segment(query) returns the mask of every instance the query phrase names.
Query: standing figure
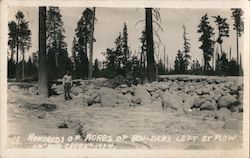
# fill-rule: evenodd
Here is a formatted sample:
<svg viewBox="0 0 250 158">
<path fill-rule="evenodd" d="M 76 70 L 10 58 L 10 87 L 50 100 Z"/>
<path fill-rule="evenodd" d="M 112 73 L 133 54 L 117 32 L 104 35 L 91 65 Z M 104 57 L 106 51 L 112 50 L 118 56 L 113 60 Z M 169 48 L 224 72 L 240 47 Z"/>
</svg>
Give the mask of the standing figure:
<svg viewBox="0 0 250 158">
<path fill-rule="evenodd" d="M 70 97 L 70 92 L 72 85 L 73 87 L 72 77 L 69 72 L 68 70 L 67 72 L 63 77 L 63 82 L 64 90 L 64 94 L 65 100 L 72 99 L 71 95 Z"/>
</svg>

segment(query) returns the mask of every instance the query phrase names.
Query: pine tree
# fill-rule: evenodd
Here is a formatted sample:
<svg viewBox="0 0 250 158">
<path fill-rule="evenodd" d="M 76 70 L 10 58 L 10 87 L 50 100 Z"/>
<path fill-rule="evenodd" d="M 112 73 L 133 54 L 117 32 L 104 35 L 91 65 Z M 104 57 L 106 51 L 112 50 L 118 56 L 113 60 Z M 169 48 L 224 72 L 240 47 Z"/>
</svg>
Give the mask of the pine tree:
<svg viewBox="0 0 250 158">
<path fill-rule="evenodd" d="M 79 59 L 79 65 L 76 70 L 82 78 L 87 78 L 88 76 L 89 66 L 89 62 L 87 54 L 88 52 L 88 45 L 90 44 L 91 38 L 91 27 L 93 23 L 92 21 L 93 19 L 93 13 L 91 9 L 87 8 L 83 11 L 82 16 L 77 24 L 77 28 L 75 30 L 75 34 L 77 38 L 78 48 L 78 52 L 77 56 Z"/>
<path fill-rule="evenodd" d="M 231 18 L 232 17 L 234 21 L 233 27 L 234 26 L 233 28 L 236 32 L 236 36 L 237 52 L 237 64 L 239 64 L 239 49 L 238 38 L 241 37 L 241 36 L 244 31 L 244 23 L 242 17 L 244 13 L 242 10 L 243 9 L 237 8 L 232 8 L 231 11 L 232 9 L 232 14 Z"/>
<path fill-rule="evenodd" d="M 47 29 L 47 44 L 49 60 L 48 62 L 50 74 L 54 74 L 50 76 L 50 80 L 52 80 L 62 76 L 66 71 L 71 69 L 71 62 L 68 56 L 67 47 L 67 45 L 64 40 L 65 40 L 65 34 L 64 36 L 65 31 L 63 27 L 63 23 L 62 18 L 59 7 L 49 7 L 49 9 L 47 12 L 47 23 L 46 21 Z"/>
<path fill-rule="evenodd" d="M 94 65 L 93 70 L 94 68 L 93 72 L 93 76 L 96 78 L 98 78 L 100 75 L 99 63 L 98 59 L 95 59 Z"/>
<path fill-rule="evenodd" d="M 29 49 L 31 46 L 31 32 L 29 28 L 29 22 L 25 20 L 25 17 L 22 11 L 18 11 L 15 17 L 16 17 L 16 21 L 13 21 L 9 22 L 8 27 L 9 25 L 9 39 L 8 43 L 10 50 L 11 48 L 12 53 L 14 53 L 14 49 L 16 48 L 16 79 L 19 80 L 19 69 L 18 65 L 19 61 L 19 50 L 21 50 L 23 56 L 22 63 L 22 80 L 24 79 L 24 75 L 25 55 L 25 51 Z"/>
<path fill-rule="evenodd" d="M 212 39 L 214 32 L 213 33 L 214 28 L 210 26 L 207 15 L 206 13 L 201 19 L 200 24 L 198 26 L 198 33 L 201 33 L 201 37 L 199 39 L 202 43 L 202 45 L 198 48 L 202 49 L 203 53 L 204 61 L 204 70 L 207 71 L 211 69 L 211 67 L 209 63 L 210 60 L 214 50 L 214 43 Z"/>
<path fill-rule="evenodd" d="M 190 45 L 192 45 L 188 42 L 191 40 L 186 37 L 186 34 L 187 36 L 185 25 L 183 25 L 183 38 L 184 42 L 183 53 L 184 69 L 184 71 L 187 71 L 189 63 L 189 61 L 191 58 L 190 54 L 189 56 L 190 50 Z"/>
<path fill-rule="evenodd" d="M 128 39 L 127 26 L 125 22 L 124 24 L 123 32 L 122 41 L 122 50 L 123 54 L 122 65 L 125 66 L 127 65 L 128 60 L 130 57 L 128 43 Z"/>
<path fill-rule="evenodd" d="M 224 37 L 229 37 L 229 24 L 226 22 L 227 18 L 224 18 L 220 17 L 220 15 L 216 16 L 212 16 L 215 18 L 215 22 L 217 26 L 218 32 L 218 37 L 216 41 L 220 45 L 221 55 L 223 52 L 222 46 L 223 40 Z"/>
</svg>

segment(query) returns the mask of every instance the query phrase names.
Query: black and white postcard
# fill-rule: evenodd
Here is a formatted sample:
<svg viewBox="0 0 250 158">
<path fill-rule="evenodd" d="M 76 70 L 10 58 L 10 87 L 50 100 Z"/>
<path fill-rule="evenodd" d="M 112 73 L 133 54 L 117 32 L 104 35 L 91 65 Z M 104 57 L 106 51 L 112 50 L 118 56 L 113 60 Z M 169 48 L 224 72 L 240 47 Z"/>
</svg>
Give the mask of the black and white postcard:
<svg viewBox="0 0 250 158">
<path fill-rule="evenodd" d="M 72 158 L 79 157 L 211 157 L 249 157 L 249 1 L 106 1 L 2 1 L 1 16 L 1 149 L 2 158 L 16 157 L 21 158 L 37 157 L 41 158 L 62 157 Z"/>
</svg>

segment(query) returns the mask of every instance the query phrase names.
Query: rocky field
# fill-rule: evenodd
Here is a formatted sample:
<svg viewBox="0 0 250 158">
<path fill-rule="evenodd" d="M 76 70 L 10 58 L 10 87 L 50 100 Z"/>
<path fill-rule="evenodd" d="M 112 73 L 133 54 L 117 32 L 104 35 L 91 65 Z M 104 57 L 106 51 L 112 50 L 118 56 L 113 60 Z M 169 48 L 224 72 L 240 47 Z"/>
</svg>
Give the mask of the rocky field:
<svg viewBox="0 0 250 158">
<path fill-rule="evenodd" d="M 32 142 L 26 140 L 31 132 L 39 135 L 67 137 L 73 135 L 80 134 L 84 140 L 87 134 L 103 134 L 114 137 L 122 135 L 130 136 L 123 141 L 114 143 L 115 148 L 125 149 L 130 148 L 165 149 L 233 149 L 240 148 L 242 143 L 243 107 L 243 82 L 241 77 L 223 77 L 189 76 L 160 76 L 159 82 L 148 83 L 144 85 L 130 86 L 122 84 L 112 89 L 109 81 L 101 78 L 87 82 L 82 80 L 76 80 L 71 92 L 73 99 L 65 101 L 63 94 L 63 86 L 60 84 L 53 84 L 54 95 L 47 99 L 41 99 L 37 94 L 37 85 L 34 83 L 22 83 L 8 82 L 8 143 L 9 147 L 32 147 Z M 200 140 L 194 141 L 191 139 L 182 141 L 177 138 L 185 136 L 186 137 L 190 136 L 194 137 L 211 136 L 219 138 L 208 142 L 204 142 Z M 143 139 L 139 136 L 163 136 L 171 136 L 172 141 L 154 141 L 147 139 Z M 141 140 L 130 142 L 136 134 Z M 15 143 L 16 136 L 21 136 L 20 139 L 21 144 Z M 237 138 L 232 141 L 227 140 L 227 136 Z M 76 142 L 83 142 L 82 138 Z"/>
</svg>

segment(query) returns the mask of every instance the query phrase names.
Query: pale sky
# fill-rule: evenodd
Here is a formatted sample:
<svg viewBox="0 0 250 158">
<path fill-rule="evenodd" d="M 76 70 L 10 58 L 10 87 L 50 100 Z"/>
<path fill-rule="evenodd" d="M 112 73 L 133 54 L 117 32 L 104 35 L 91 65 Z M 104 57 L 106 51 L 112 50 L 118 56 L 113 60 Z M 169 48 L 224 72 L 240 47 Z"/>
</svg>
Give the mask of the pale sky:
<svg viewBox="0 0 250 158">
<path fill-rule="evenodd" d="M 207 13 L 210 20 L 210 23 L 215 29 L 216 34 L 217 32 L 213 17 L 219 15 L 226 18 L 230 28 L 230 38 L 224 38 L 223 47 L 224 51 L 228 54 L 230 45 L 232 49 L 232 57 L 236 58 L 236 34 L 234 29 L 233 31 L 233 21 L 231 18 L 231 9 L 177 9 L 161 8 L 160 11 L 162 21 L 161 25 L 164 31 L 163 32 L 159 31 L 159 35 L 163 44 L 160 47 L 160 55 L 163 59 L 163 47 L 166 46 L 166 53 L 173 62 L 174 60 L 178 49 L 183 49 L 183 24 L 186 28 L 187 36 L 190 40 L 191 46 L 191 54 L 192 60 L 197 58 L 201 63 L 202 59 L 202 50 L 198 47 L 202 44 L 198 40 L 200 35 L 197 31 L 197 26 L 199 25 L 201 17 Z M 96 41 L 94 44 L 94 59 L 97 58 L 101 60 L 105 59 L 101 52 L 105 52 L 107 48 L 113 48 L 115 39 L 122 30 L 124 22 L 127 22 L 129 45 L 132 52 L 139 51 L 141 44 L 139 40 L 140 36 L 145 24 L 141 21 L 137 26 L 136 24 L 139 20 L 143 20 L 145 17 L 145 12 L 143 8 L 136 9 L 134 8 L 96 8 L 96 16 L 97 20 L 95 24 L 95 29 L 94 34 Z M 75 35 L 75 29 L 80 18 L 85 8 L 79 7 L 60 7 L 65 30 L 65 42 L 67 43 L 69 56 L 71 56 L 72 41 Z M 32 39 L 32 46 L 27 54 L 30 54 L 38 50 L 38 7 L 9 7 L 9 21 L 15 20 L 15 15 L 18 10 L 23 11 L 26 20 L 30 22 L 29 26 L 32 33 L 31 41 Z M 243 49 L 243 35 L 240 39 L 239 43 L 240 53 Z M 27 59 L 28 55 L 26 55 Z"/>
</svg>

